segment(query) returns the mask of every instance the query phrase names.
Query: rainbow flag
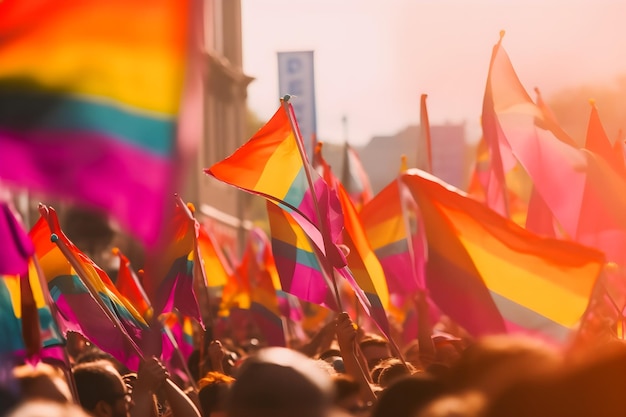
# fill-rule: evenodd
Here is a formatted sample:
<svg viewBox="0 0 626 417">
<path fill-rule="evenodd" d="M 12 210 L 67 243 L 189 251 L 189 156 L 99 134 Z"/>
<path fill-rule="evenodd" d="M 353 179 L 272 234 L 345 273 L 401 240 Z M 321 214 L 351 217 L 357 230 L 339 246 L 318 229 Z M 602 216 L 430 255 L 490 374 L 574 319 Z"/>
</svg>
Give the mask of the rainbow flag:
<svg viewBox="0 0 626 417">
<path fill-rule="evenodd" d="M 264 336 L 268 345 L 273 346 L 286 346 L 286 342 L 277 295 L 277 290 L 281 289 L 281 285 L 271 249 L 271 244 L 264 232 L 258 228 L 253 228 L 248 233 L 246 249 L 237 273 L 246 278 L 249 284 L 250 298 L 250 310 L 254 321 Z"/>
<path fill-rule="evenodd" d="M 194 247 L 199 231 L 199 224 L 180 202 L 176 200 L 175 209 L 165 229 L 164 236 L 165 248 L 149 255 L 144 268 L 143 283 L 148 298 L 152 303 L 155 316 L 172 311 L 175 307 L 181 313 L 202 322 L 197 300 L 193 289 L 194 275 L 194 266 L 193 255 Z"/>
<path fill-rule="evenodd" d="M 459 191 L 423 171 L 410 170 L 400 178 L 407 185 L 418 204 L 423 215 L 428 241 L 427 285 L 430 294 L 444 313 L 463 326 L 473 335 L 511 331 L 524 331 L 558 342 L 564 342 L 585 311 L 597 278 L 606 262 L 601 252 L 575 243 L 540 237 L 527 231 Z"/>
<path fill-rule="evenodd" d="M 403 299 L 419 290 L 424 288 L 425 252 L 425 245 L 421 234 L 419 218 L 414 210 L 408 209 L 414 204 L 411 196 L 405 196 L 401 191 L 397 180 L 393 180 L 384 188 L 360 211 L 359 216 L 367 238 L 385 273 L 389 293 L 393 296 L 402 298 L 398 304 L 404 304 Z"/>
<path fill-rule="evenodd" d="M 389 307 L 389 293 L 383 269 L 368 241 L 364 230 L 358 216 L 357 211 L 343 186 L 339 184 L 337 189 L 345 219 L 345 228 L 342 242 L 350 249 L 347 259 L 349 268 L 358 286 L 364 293 L 369 303 L 363 306 L 368 314 L 378 326 L 383 333 L 390 337 L 390 328 L 386 313 Z"/>
<path fill-rule="evenodd" d="M 333 265 L 339 267 L 345 266 L 345 258 L 335 244 L 340 238 L 343 225 L 343 218 L 340 204 L 336 195 L 316 171 L 310 165 L 305 154 L 300 149 L 298 139 L 291 126 L 290 119 L 296 121 L 292 106 L 288 104 L 279 108 L 274 115 L 253 137 L 230 156 L 204 171 L 219 180 L 251 193 L 262 196 L 290 212 L 295 220 L 306 230 L 315 228 L 321 232 L 321 241 L 316 243 Z M 311 175 L 312 187 L 308 187 L 307 172 Z M 311 194 L 313 189 L 316 197 Z"/>
<path fill-rule="evenodd" d="M 483 113 L 491 116 L 488 120 L 483 117 L 483 125 L 492 129 L 499 128 L 499 134 L 492 139 L 498 142 L 493 145 L 501 150 L 502 160 L 516 160 L 532 180 L 535 191 L 541 196 L 566 236 L 581 244 L 602 250 L 610 261 L 623 265 L 626 261 L 626 197 L 622 191 L 626 186 L 626 182 L 604 158 L 593 152 L 573 146 L 543 119 L 545 112 L 534 103 L 521 83 L 503 46 L 499 42 L 494 46 L 488 77 Z"/>
<path fill-rule="evenodd" d="M 54 320 L 51 311 L 46 302 L 43 290 L 36 274 L 29 273 L 27 278 L 14 275 L 0 275 L 0 331 L 3 336 L 0 341 L 0 357 L 24 358 L 38 354 L 41 349 L 64 345 L 65 341 Z M 35 313 L 33 317 L 39 323 L 33 323 L 24 317 L 30 303 L 34 303 Z M 34 342 L 39 345 L 34 347 L 35 351 L 29 351 L 27 335 L 35 333 Z M 23 288 L 26 284 L 30 289 L 27 296 Z M 36 326 L 31 329 L 24 328 L 24 326 Z"/>
<path fill-rule="evenodd" d="M 341 182 L 350 197 L 351 200 L 357 210 L 360 210 L 364 204 L 371 200 L 374 194 L 367 174 L 355 149 L 346 142 L 344 145 L 342 170 L 341 175 Z"/>
<path fill-rule="evenodd" d="M 199 229 L 198 241 L 199 251 L 204 264 L 205 269 L 207 272 L 207 285 L 210 287 L 224 287 L 233 272 L 226 258 L 218 244 L 214 240 L 212 236 L 208 232 L 205 227 L 201 225 Z"/>
<path fill-rule="evenodd" d="M 148 328 L 144 319 L 126 298 L 121 295 L 105 272 L 68 240 L 61 230 L 54 210 L 50 208 L 50 220 L 52 228 L 42 216 L 30 232 L 40 266 L 48 284 L 49 290 L 58 312 L 62 318 L 67 329 L 80 333 L 104 351 L 111 354 L 131 369 L 137 369 L 140 361 L 135 344 L 140 342 Z M 81 278 L 51 238 L 53 232 L 62 240 L 87 275 Z M 123 327 L 123 331 L 130 335 L 130 340 L 114 325 L 94 297 L 99 297 L 104 306 L 116 315 Z M 88 280 L 90 284 L 98 293 L 92 294 L 82 279 Z"/>
<path fill-rule="evenodd" d="M 176 160 L 178 119 L 187 71 L 191 33 L 191 2 L 183 0 L 82 0 L 34 1 L 5 0 L 0 2 L 0 143 L 3 155 L 0 177 L 9 183 L 85 203 L 105 211 L 147 244 L 156 243 L 164 216 L 165 201 L 171 195 L 178 173 Z"/>
<path fill-rule="evenodd" d="M 282 290 L 291 294 L 303 300 L 329 308 L 333 310 L 337 310 L 336 296 L 331 292 L 332 285 L 326 275 L 316 245 L 311 242 L 309 236 L 289 213 L 278 206 L 267 202 L 267 209 L 271 232 L 271 241 L 275 264 L 280 278 Z"/>
<path fill-rule="evenodd" d="M 143 318 L 147 319 L 152 316 L 152 314 L 150 302 L 136 273 L 132 268 L 129 260 L 118 248 L 114 248 L 113 251 L 114 255 L 118 256 L 120 263 L 115 284 L 117 289 L 135 308 L 139 312 Z"/>
<path fill-rule="evenodd" d="M 24 274 L 28 269 L 28 265 L 29 259 L 34 252 L 34 247 L 26 232 L 17 219 L 7 202 L 0 202 L 0 238 L 3 242 L 2 249 L 0 253 L 0 274 Z"/>
</svg>

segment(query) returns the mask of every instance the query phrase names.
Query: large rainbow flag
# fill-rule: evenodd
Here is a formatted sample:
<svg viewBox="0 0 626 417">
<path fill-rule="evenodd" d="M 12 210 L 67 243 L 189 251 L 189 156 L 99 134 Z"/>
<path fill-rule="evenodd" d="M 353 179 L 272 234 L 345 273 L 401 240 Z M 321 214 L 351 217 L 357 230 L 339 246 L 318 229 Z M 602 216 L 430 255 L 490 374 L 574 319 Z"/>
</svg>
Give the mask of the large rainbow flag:
<svg viewBox="0 0 626 417">
<path fill-rule="evenodd" d="M 601 252 L 575 243 L 537 236 L 491 210 L 484 205 L 423 171 L 411 170 L 401 177 L 417 202 L 423 215 L 428 241 L 427 285 L 430 295 L 442 311 L 475 335 L 521 330 L 558 342 L 565 342 L 570 334 L 570 329 L 578 323 L 586 309 L 596 281 L 605 264 L 605 257 Z"/>
<path fill-rule="evenodd" d="M 156 243 L 163 218 L 164 201 L 171 195 L 173 183 L 176 178 L 177 124 L 186 77 L 191 24 L 191 0 L 85 0 L 81 1 L 65 0 L 5 0 L 0 2 L 0 142 L 3 156 L 0 177 L 8 183 L 67 198 L 102 209 L 113 216 L 126 228 L 147 243 Z"/>
</svg>

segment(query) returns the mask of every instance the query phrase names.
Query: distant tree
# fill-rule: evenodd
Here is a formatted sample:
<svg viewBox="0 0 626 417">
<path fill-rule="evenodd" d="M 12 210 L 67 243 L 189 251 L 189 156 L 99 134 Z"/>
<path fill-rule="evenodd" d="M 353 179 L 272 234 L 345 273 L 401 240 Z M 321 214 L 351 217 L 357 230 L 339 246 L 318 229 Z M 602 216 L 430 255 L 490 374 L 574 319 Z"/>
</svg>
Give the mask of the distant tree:
<svg viewBox="0 0 626 417">
<path fill-rule="evenodd" d="M 585 85 L 564 89 L 551 96 L 547 101 L 564 130 L 580 145 L 584 144 L 590 111 L 589 99 L 594 99 L 602 122 L 609 138 L 613 143 L 618 137 L 620 130 L 626 133 L 626 74 L 619 77 L 612 83 Z"/>
</svg>

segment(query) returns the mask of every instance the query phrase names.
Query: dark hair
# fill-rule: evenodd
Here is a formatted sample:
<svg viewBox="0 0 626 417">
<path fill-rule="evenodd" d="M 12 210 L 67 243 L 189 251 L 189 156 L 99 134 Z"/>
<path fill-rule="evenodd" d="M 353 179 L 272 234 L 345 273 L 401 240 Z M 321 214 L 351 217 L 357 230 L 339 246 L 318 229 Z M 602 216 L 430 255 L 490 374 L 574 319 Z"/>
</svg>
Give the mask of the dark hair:
<svg viewBox="0 0 626 417">
<path fill-rule="evenodd" d="M 344 399 L 360 392 L 360 386 L 358 382 L 351 376 L 346 374 L 336 374 L 331 376 L 335 389 L 335 402 L 341 401 Z"/>
<path fill-rule="evenodd" d="M 358 346 L 362 349 L 369 346 L 373 346 L 388 347 L 389 343 L 388 340 L 383 337 L 376 334 L 371 333 L 366 335 L 361 339 Z"/>
<path fill-rule="evenodd" d="M 123 384 L 120 377 L 112 370 L 112 365 L 106 361 L 102 360 L 101 361 L 89 362 L 77 365 L 73 370 L 73 374 L 80 403 L 84 409 L 91 411 L 95 408 L 98 402 L 103 400 L 109 402 L 113 401 L 117 393 L 116 388 Z"/>
<path fill-rule="evenodd" d="M 380 393 L 372 411 L 370 417 L 385 417 L 389 416 L 400 417 L 409 417 L 417 415 L 418 411 L 428 404 L 433 400 L 446 392 L 446 388 L 443 382 L 425 373 L 419 373 L 414 375 L 402 378 L 394 382 Z"/>
</svg>

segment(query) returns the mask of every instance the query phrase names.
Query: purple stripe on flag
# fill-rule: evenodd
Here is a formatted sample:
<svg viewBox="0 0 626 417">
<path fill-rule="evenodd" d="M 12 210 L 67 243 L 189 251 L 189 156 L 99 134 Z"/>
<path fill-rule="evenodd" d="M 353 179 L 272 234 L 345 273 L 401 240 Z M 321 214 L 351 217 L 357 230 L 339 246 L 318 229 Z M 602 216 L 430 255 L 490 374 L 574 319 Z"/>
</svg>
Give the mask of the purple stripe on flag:
<svg viewBox="0 0 626 417">
<path fill-rule="evenodd" d="M 506 332 L 505 323 L 489 292 L 482 281 L 477 283 L 475 276 L 466 272 L 435 251 L 430 251 L 426 279 L 430 297 L 444 313 L 462 326 L 471 334 L 475 336 Z"/>
<path fill-rule="evenodd" d="M 0 131 L 0 148 L 4 157 L 0 168 L 0 177 L 10 182 L 62 197 L 74 199 L 107 211 L 126 228 L 149 244 L 157 243 L 163 219 L 165 199 L 170 197 L 174 173 L 172 161 L 144 151 L 139 148 L 97 133 L 81 132 L 46 133 Z"/>
<path fill-rule="evenodd" d="M 34 252 L 34 246 L 27 234 L 18 222 L 7 203 L 3 202 L 0 205 L 0 239 L 2 243 L 2 250 L 0 253 L 0 274 L 13 275 L 17 275 L 26 273 L 28 269 L 28 261 L 30 257 Z M 1 165 L 7 164 L 9 159 L 3 151 L 3 156 Z"/>
</svg>

